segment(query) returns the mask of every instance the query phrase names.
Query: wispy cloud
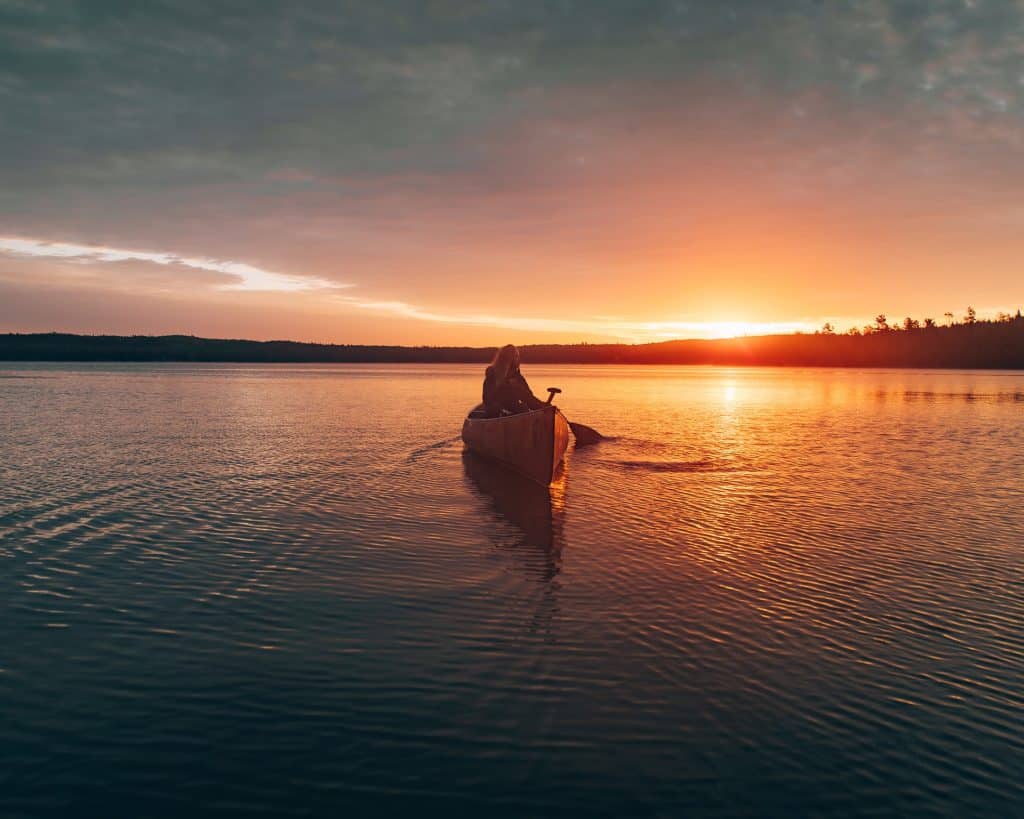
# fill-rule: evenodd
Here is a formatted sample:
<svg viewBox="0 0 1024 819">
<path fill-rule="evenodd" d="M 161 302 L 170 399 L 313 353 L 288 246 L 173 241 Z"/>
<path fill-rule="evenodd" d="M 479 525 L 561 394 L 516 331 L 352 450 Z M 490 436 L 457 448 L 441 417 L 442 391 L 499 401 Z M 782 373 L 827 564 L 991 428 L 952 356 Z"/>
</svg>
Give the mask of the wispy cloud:
<svg viewBox="0 0 1024 819">
<path fill-rule="evenodd" d="M 656 321 L 643 321 L 617 317 L 595 317 L 588 319 L 562 319 L 539 317 L 505 316 L 486 314 L 456 314 L 426 309 L 400 301 L 376 301 L 340 296 L 342 303 L 367 311 L 438 323 L 483 326 L 533 332 L 577 334 L 582 338 L 610 338 L 637 343 L 650 342 L 684 338 L 722 338 L 749 335 L 762 335 L 812 331 L 821 325 L 817 323 L 804 321 L 748 323 L 744 322 Z"/>
<path fill-rule="evenodd" d="M 222 273 L 234 277 L 236 281 L 221 286 L 221 289 L 256 291 L 280 291 L 291 292 L 325 288 L 336 288 L 350 286 L 315 277 L 274 272 L 241 262 L 203 257 L 190 257 L 162 251 L 148 251 L 49 241 L 40 239 L 19 237 L 0 237 L 0 253 L 17 256 L 59 258 L 86 264 L 137 261 L 169 266 L 179 266 Z"/>
<path fill-rule="evenodd" d="M 386 300 L 348 295 L 344 290 L 352 285 L 341 285 L 317 277 L 278 273 L 240 262 L 204 257 L 185 256 L 167 251 L 149 251 L 52 241 L 35 238 L 0 236 L 0 254 L 29 258 L 56 258 L 84 264 L 112 264 L 134 261 L 171 267 L 178 266 L 224 274 L 234 278 L 233 282 L 213 286 L 222 291 L 285 292 L 317 296 L 321 306 L 332 304 L 343 309 L 440 324 L 499 328 L 510 331 L 570 334 L 585 338 L 601 338 L 643 342 L 685 337 L 708 338 L 811 330 L 817 325 L 801 322 L 756 323 L 692 321 L 644 321 L 616 316 L 597 316 L 571 319 L 452 311 L 427 307 L 399 300 Z"/>
</svg>

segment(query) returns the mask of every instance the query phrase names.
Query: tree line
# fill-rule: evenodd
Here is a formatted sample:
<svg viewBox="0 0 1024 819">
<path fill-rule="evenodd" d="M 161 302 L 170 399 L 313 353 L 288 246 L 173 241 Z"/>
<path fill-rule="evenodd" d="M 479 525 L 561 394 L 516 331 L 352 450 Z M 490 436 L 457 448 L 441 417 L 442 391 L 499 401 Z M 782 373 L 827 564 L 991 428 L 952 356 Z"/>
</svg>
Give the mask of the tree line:
<svg viewBox="0 0 1024 819">
<path fill-rule="evenodd" d="M 974 325 L 980 322 L 1004 324 L 1019 322 L 1024 318 L 1019 307 L 1015 314 L 1000 311 L 993 320 L 978 319 L 976 309 L 969 305 L 960 322 L 956 321 L 952 312 L 944 312 L 945 325 L 940 325 L 935 318 L 927 317 L 920 320 L 906 316 L 900 324 L 890 324 L 886 315 L 880 312 L 873 323 L 860 328 L 853 326 L 846 331 L 846 335 L 856 336 L 893 331 L 906 331 L 935 329 L 941 326 L 951 327 L 958 324 L 967 325 Z M 836 333 L 836 328 L 827 321 L 817 333 L 831 336 Z"/>
<path fill-rule="evenodd" d="M 564 344 L 524 345 L 520 349 L 525 364 L 693 364 L 774 366 L 968 368 L 1024 369 L 1024 317 L 1003 314 L 992 320 L 979 319 L 970 307 L 959 322 L 946 313 L 946 323 L 908 318 L 894 325 L 881 313 L 871 325 L 837 334 L 829 324 L 817 332 L 707 340 L 687 340 L 640 344 Z M 191 336 L 131 336 L 0 333 L 0 361 L 72 361 L 295 363 L 487 363 L 493 356 L 497 347 L 452 347 L 313 344 L 287 341 L 256 341 L 202 338 Z"/>
</svg>

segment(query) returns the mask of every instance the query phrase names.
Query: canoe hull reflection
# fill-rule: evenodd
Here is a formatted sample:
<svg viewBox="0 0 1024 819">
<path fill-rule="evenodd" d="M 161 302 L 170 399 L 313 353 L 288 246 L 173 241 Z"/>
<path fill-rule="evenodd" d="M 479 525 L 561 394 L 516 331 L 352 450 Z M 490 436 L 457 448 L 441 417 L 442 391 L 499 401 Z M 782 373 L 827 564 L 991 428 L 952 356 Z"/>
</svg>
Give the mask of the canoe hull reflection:
<svg viewBox="0 0 1024 819">
<path fill-rule="evenodd" d="M 553 557 L 555 552 L 560 551 L 563 539 L 562 526 L 564 515 L 564 489 L 565 473 L 562 469 L 550 486 L 543 486 L 507 468 L 491 459 L 480 456 L 467 448 L 462 454 L 465 475 L 471 487 L 481 496 L 489 500 L 494 514 L 523 533 L 522 544 L 539 549 L 542 553 Z M 556 491 L 560 487 L 561 493 L 556 497 Z"/>
<path fill-rule="evenodd" d="M 462 431 L 462 439 L 471 451 L 496 461 L 543 486 L 550 485 L 563 460 L 569 442 L 569 428 L 566 420 L 556 407 L 549 405 L 537 410 L 496 418 L 466 418 Z"/>
</svg>

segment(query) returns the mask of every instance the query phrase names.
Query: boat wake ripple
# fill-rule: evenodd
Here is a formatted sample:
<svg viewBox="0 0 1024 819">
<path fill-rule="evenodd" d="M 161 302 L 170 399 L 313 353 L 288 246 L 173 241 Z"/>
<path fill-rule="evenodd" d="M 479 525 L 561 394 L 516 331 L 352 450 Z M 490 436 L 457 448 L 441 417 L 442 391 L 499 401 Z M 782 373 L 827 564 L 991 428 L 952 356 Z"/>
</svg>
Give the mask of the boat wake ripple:
<svg viewBox="0 0 1024 819">
<path fill-rule="evenodd" d="M 461 436 L 455 436 L 453 437 L 438 441 L 419 448 L 412 451 L 406 459 L 406 463 L 414 463 L 438 451 L 454 445 L 461 441 Z"/>
<path fill-rule="evenodd" d="M 603 461 L 603 463 L 630 470 L 642 470 L 650 472 L 683 473 L 718 472 L 740 472 L 749 470 L 732 463 L 724 462 L 708 458 L 697 460 L 625 460 Z"/>
</svg>

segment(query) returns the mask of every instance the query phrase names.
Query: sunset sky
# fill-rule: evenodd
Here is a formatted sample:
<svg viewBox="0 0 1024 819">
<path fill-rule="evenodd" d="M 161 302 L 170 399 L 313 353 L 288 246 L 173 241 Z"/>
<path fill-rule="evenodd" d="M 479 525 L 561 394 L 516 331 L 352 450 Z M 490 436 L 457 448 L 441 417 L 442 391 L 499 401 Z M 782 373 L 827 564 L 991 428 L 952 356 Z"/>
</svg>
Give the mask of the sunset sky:
<svg viewBox="0 0 1024 819">
<path fill-rule="evenodd" d="M 970 303 L 982 316 L 1024 305 L 1024 4 L 1012 0 L 579 2 L 389 0 L 275 4 L 181 0 L 171 3 L 0 0 L 0 330 L 149 333 L 367 343 L 438 344 L 687 338 L 867 324 L 880 310 L 892 318 L 961 315 Z"/>
</svg>

